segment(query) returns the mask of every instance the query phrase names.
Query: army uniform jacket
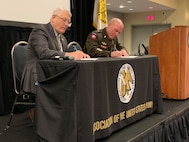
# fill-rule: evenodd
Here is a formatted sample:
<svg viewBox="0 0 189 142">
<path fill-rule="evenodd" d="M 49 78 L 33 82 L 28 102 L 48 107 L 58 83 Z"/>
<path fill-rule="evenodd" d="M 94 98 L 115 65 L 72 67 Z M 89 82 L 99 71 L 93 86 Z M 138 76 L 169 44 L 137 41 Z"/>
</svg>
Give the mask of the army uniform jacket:
<svg viewBox="0 0 189 142">
<path fill-rule="evenodd" d="M 105 27 L 104 29 L 98 31 L 94 31 L 89 34 L 86 41 L 84 48 L 84 50 L 88 55 L 89 53 L 90 57 L 109 57 L 112 51 L 118 50 L 125 49 L 122 45 L 121 47 L 119 42 L 118 44 L 118 40 L 117 38 L 113 39 L 110 39 L 107 34 Z"/>
</svg>

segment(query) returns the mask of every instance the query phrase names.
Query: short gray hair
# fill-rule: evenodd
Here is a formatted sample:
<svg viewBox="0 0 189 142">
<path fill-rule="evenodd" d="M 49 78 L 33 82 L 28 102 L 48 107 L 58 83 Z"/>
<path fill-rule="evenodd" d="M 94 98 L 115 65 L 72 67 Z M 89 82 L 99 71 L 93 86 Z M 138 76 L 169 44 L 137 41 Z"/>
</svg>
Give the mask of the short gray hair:
<svg viewBox="0 0 189 142">
<path fill-rule="evenodd" d="M 54 10 L 52 15 L 56 15 L 60 16 L 62 12 L 66 12 L 69 13 L 70 17 L 72 17 L 72 15 L 70 11 L 66 9 L 58 8 Z"/>
</svg>

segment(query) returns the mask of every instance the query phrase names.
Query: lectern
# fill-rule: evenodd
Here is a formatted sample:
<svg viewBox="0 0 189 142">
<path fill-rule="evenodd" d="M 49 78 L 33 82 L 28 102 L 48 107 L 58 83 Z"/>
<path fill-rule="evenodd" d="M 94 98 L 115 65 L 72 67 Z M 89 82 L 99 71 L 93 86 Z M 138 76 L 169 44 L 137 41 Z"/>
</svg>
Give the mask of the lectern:
<svg viewBox="0 0 189 142">
<path fill-rule="evenodd" d="M 163 98 L 174 99 L 180 100 L 187 99 L 189 96 L 189 26 L 175 26 L 175 27 L 159 33 L 154 35 L 150 36 L 149 47 L 149 53 L 152 55 L 157 55 L 159 60 L 160 75 L 162 92 L 163 94 Z"/>
</svg>

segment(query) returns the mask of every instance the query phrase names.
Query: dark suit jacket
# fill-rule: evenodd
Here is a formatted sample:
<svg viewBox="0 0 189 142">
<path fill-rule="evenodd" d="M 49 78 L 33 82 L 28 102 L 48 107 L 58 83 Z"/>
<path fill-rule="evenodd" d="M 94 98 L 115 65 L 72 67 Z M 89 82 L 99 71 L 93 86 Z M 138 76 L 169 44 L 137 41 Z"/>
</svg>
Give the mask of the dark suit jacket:
<svg viewBox="0 0 189 142">
<path fill-rule="evenodd" d="M 27 62 L 23 71 L 23 73 L 21 83 L 21 90 L 25 92 L 28 92 L 36 94 L 36 88 L 35 84 L 37 80 L 36 63 L 37 60 L 41 60 L 50 59 L 57 55 L 63 57 L 65 54 L 65 52 L 60 52 L 58 48 L 58 42 L 57 42 L 55 33 L 50 23 L 42 25 L 40 25 L 36 26 L 32 31 L 29 38 L 28 43 L 28 57 Z M 66 38 L 62 35 L 61 35 L 63 42 L 63 50 L 66 51 L 67 46 L 67 42 Z"/>
</svg>

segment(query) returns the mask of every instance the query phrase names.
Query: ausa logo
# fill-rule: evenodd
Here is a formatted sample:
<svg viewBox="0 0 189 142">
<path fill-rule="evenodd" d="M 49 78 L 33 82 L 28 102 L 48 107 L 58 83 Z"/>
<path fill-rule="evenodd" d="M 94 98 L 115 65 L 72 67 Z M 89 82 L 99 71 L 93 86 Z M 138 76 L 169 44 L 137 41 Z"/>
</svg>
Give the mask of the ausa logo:
<svg viewBox="0 0 189 142">
<path fill-rule="evenodd" d="M 120 69 L 118 74 L 117 83 L 118 94 L 121 102 L 126 103 L 128 103 L 131 99 L 132 98 L 135 87 L 135 76 L 132 66 L 129 64 L 124 64 Z"/>
</svg>

